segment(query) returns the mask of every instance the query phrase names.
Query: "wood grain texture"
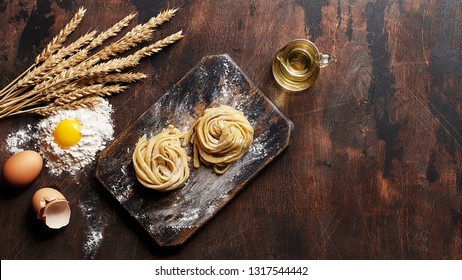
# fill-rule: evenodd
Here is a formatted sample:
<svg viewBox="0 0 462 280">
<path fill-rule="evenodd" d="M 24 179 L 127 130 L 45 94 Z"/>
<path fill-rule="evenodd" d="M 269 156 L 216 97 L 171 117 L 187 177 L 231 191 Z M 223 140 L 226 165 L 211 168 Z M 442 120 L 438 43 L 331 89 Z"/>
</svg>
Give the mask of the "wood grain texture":
<svg viewBox="0 0 462 280">
<path fill-rule="evenodd" d="M 186 38 L 143 62 L 136 68 L 149 74 L 148 79 L 131 87 L 126 93 L 109 98 L 114 108 L 115 136 L 119 135 L 203 57 L 212 54 L 227 53 L 295 125 L 290 146 L 258 175 L 225 207 L 186 243 L 179 249 L 160 249 L 134 229 L 137 225 L 114 204 L 95 177 L 95 163 L 77 176 L 52 177 L 45 170 L 29 188 L 17 190 L 0 187 L 0 258 L 5 259 L 159 259 L 462 259 L 462 63 L 462 2 L 449 0 L 275 0 L 171 1 L 117 0 L 105 1 L 100 8 L 97 1 L 0 1 L 0 84 L 5 85 L 24 69 L 81 5 L 89 9 L 77 36 L 93 28 L 105 29 L 128 13 L 138 11 L 139 24 L 167 7 L 182 6 L 175 19 L 158 30 L 159 37 L 183 28 Z M 322 69 L 316 84 L 304 93 L 290 94 L 278 88 L 271 74 L 271 62 L 276 51 L 291 40 L 300 37 L 312 39 L 322 51 L 335 54 L 339 59 L 335 65 Z M 72 221 L 63 231 L 49 232 L 31 217 L 29 203 L 34 190 L 51 185 L 56 187 L 71 201 Z M 11 155 L 3 139 L 28 124 L 35 125 L 39 120 L 31 115 L 0 120 L 0 164 Z M 94 247 L 88 246 L 95 231 L 103 236 Z"/>
</svg>

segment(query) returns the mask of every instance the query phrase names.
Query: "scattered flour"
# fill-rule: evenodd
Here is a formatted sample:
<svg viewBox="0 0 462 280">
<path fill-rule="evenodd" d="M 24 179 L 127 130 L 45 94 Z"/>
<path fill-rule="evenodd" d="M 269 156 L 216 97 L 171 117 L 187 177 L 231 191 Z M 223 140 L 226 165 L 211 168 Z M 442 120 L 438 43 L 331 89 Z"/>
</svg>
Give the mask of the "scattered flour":
<svg viewBox="0 0 462 280">
<path fill-rule="evenodd" d="M 52 175 L 59 175 L 64 171 L 68 172 L 73 175 L 84 168 L 85 166 L 94 161 L 97 152 L 105 148 L 107 142 L 113 139 L 113 126 L 111 118 L 112 108 L 108 101 L 102 98 L 100 103 L 92 108 L 83 108 L 75 110 L 65 110 L 61 111 L 56 115 L 43 119 L 38 125 L 37 137 L 39 140 L 41 151 L 46 160 L 46 166 Z M 57 124 L 64 119 L 75 119 L 79 121 L 82 126 L 81 131 L 82 137 L 77 144 L 66 149 L 62 149 L 59 145 L 55 143 L 54 138 L 52 134 Z"/>
<path fill-rule="evenodd" d="M 120 176 L 119 180 L 113 184 L 109 185 L 116 198 L 119 202 L 124 202 L 128 199 L 133 195 L 133 187 L 136 183 L 136 179 L 132 176 L 129 175 L 129 173 L 128 166 L 123 165 L 120 169 L 120 172 L 125 176 Z"/>
<path fill-rule="evenodd" d="M 90 199 L 84 202 L 79 202 L 79 207 L 82 213 L 87 220 L 88 228 L 86 232 L 86 239 L 84 243 L 82 248 L 84 255 L 84 259 L 94 259 L 95 256 L 103 240 L 103 234 L 106 224 L 103 219 L 102 215 L 97 211 L 94 206 L 95 202 Z"/>
<path fill-rule="evenodd" d="M 35 139 L 36 135 L 35 130 L 34 130 L 32 125 L 28 124 L 27 126 L 18 130 L 7 135 L 6 140 L 6 146 L 8 150 L 12 153 L 15 153 L 23 151 L 28 148 L 33 148 L 31 147 L 30 147 L 33 140 Z"/>
<path fill-rule="evenodd" d="M 260 135 L 259 137 L 255 138 L 252 144 L 249 148 L 249 151 L 248 151 L 252 159 L 254 159 L 265 158 L 267 155 L 267 146 L 268 144 L 263 140 L 267 133 L 266 134 L 266 131 L 264 135 Z"/>
</svg>

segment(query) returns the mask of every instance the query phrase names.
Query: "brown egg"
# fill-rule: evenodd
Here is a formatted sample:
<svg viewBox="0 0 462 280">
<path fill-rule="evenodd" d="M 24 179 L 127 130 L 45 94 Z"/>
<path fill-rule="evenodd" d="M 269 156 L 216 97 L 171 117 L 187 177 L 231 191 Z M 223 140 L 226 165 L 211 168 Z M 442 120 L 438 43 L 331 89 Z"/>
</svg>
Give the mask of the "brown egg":
<svg viewBox="0 0 462 280">
<path fill-rule="evenodd" d="M 3 167 L 3 177 L 8 184 L 13 187 L 23 187 L 33 182 L 37 178 L 41 171 L 43 166 L 43 160 L 40 154 L 34 151 L 27 150 L 25 151 L 19 152 L 11 156 L 5 163 Z"/>
<path fill-rule="evenodd" d="M 45 223 L 49 228 L 58 229 L 65 226 L 69 223 L 71 211 L 69 205 L 69 203 L 63 195 L 58 191 L 52 188 L 42 188 L 35 192 L 32 198 L 32 207 L 34 211 L 37 215 L 37 218 L 45 222 Z"/>
</svg>

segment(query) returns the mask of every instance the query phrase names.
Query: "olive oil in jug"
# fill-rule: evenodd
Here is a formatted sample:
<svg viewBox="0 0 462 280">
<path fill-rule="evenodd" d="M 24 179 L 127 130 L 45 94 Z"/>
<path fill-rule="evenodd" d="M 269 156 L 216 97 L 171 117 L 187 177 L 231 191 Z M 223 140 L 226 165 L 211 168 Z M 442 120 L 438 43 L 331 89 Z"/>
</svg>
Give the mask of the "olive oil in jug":
<svg viewBox="0 0 462 280">
<path fill-rule="evenodd" d="M 273 61 L 272 68 L 273 75 L 280 86 L 290 91 L 300 91 L 308 88 L 314 84 L 319 74 L 319 69 L 328 66 L 336 61 L 336 57 L 330 54 L 320 53 L 315 45 L 311 41 L 304 39 L 297 39 L 288 44 L 277 53 Z"/>
</svg>

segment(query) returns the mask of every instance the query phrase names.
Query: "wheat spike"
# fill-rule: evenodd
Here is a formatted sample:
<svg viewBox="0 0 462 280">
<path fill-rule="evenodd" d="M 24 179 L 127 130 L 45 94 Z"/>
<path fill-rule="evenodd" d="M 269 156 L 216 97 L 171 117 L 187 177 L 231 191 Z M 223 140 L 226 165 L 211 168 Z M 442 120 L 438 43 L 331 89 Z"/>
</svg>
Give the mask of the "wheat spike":
<svg viewBox="0 0 462 280">
<path fill-rule="evenodd" d="M 62 44 L 67 38 L 77 27 L 80 23 L 84 16 L 86 11 L 82 6 L 70 21 L 65 26 L 63 29 L 61 29 L 57 36 L 55 36 L 52 40 L 41 53 L 35 59 L 34 63 L 37 64 L 44 61 L 51 55 L 56 51 L 62 47 Z"/>
<path fill-rule="evenodd" d="M 86 84 L 107 83 L 133 83 L 143 79 L 147 77 L 147 75 L 143 73 L 139 72 L 133 73 L 129 72 L 131 73 L 117 73 L 98 76 L 97 76 L 93 78 L 85 79 L 85 78 L 79 81 L 79 84 L 83 85 Z"/>
<path fill-rule="evenodd" d="M 42 92 L 42 96 L 44 96 L 38 101 L 41 102 L 48 102 L 61 96 L 63 96 L 69 93 L 78 89 L 79 87 L 75 81 L 74 83 L 66 84 L 59 88 L 55 88 L 54 90 L 47 90 Z"/>
<path fill-rule="evenodd" d="M 78 79 L 86 74 L 86 70 L 90 67 L 87 62 L 81 62 L 81 63 L 73 67 L 67 69 L 63 69 L 59 74 L 53 77 L 40 83 L 36 84 L 32 91 L 35 92 L 40 92 L 45 90 L 49 91 L 61 83 L 67 82 Z"/>
<path fill-rule="evenodd" d="M 147 23 L 135 26 L 132 30 L 128 32 L 120 39 L 106 47 L 92 57 L 91 62 L 92 66 L 97 63 L 108 59 L 118 54 L 126 51 L 134 47 L 138 44 L 147 40 L 150 40 L 155 29 L 157 27 L 163 23 L 170 20 L 174 16 L 177 9 L 169 9 L 160 13 L 155 17 L 151 18 Z"/>
<path fill-rule="evenodd" d="M 108 39 L 117 35 L 124 27 L 128 26 L 128 25 L 133 18 L 137 15 L 136 13 L 132 13 L 121 20 L 107 30 L 101 33 L 87 46 L 87 50 L 91 50 L 103 44 L 104 41 Z"/>
<path fill-rule="evenodd" d="M 179 40 L 185 36 L 182 35 L 182 31 L 173 34 L 163 39 L 156 41 L 155 43 L 140 49 L 140 50 L 136 51 L 132 56 L 142 58 L 147 56 L 151 56 L 153 54 L 158 52 L 163 48 Z"/>
<path fill-rule="evenodd" d="M 98 31 L 92 31 L 78 38 L 78 39 L 67 46 L 62 48 L 56 53 L 56 57 L 60 58 L 64 58 L 69 56 L 79 51 L 85 46 L 86 46 L 93 41 L 97 32 Z"/>
<path fill-rule="evenodd" d="M 93 40 L 96 31 L 85 34 L 68 46 L 60 49 L 57 53 L 50 56 L 40 65 L 35 68 L 27 73 L 24 77 L 17 82 L 15 88 L 19 88 L 33 85 L 39 83 L 43 81 L 51 75 L 49 71 L 54 69 L 54 72 L 63 70 L 61 69 L 56 69 L 56 66 L 62 62 L 64 58 L 75 53 L 76 52 L 80 53 L 77 56 L 73 57 L 73 65 L 75 65 L 79 62 L 83 61 L 86 57 L 86 54 L 82 59 L 83 51 L 78 52 L 81 47 L 86 45 Z M 74 61 L 78 58 L 82 58 L 78 61 Z M 60 64 L 59 68 L 63 68 Z"/>
<path fill-rule="evenodd" d="M 64 60 L 58 65 L 54 68 L 50 69 L 47 75 L 47 79 L 50 79 L 60 74 L 61 72 L 69 69 L 76 66 L 81 62 L 86 59 L 88 55 L 88 51 L 84 49 L 83 49 L 74 54 L 68 58 Z M 45 80 L 41 80 L 37 82 L 40 82 Z"/>
<path fill-rule="evenodd" d="M 87 75 L 89 76 L 93 76 L 105 74 L 113 72 L 120 72 L 124 69 L 136 66 L 139 62 L 141 58 L 151 55 L 161 50 L 162 48 L 171 44 L 182 38 L 183 38 L 182 31 L 173 34 L 152 44 L 137 51 L 133 54 L 128 56 L 116 59 L 113 59 L 107 62 L 101 63 L 95 66 L 88 70 Z"/>
<path fill-rule="evenodd" d="M 43 82 L 37 85 L 32 91 L 38 92 L 50 89 L 59 84 L 82 78 L 92 78 L 99 76 L 106 75 L 115 72 L 122 72 L 124 69 L 133 67 L 139 64 L 140 59 L 160 51 L 162 48 L 171 44 L 182 38 L 183 38 L 182 31 L 173 34 L 150 45 L 139 50 L 133 54 L 125 57 L 113 59 L 96 65 L 92 67 L 90 66 L 91 62 L 89 61 L 85 61 L 74 67 L 64 70 L 58 75 L 49 80 Z"/>
<path fill-rule="evenodd" d="M 74 110 L 82 108 L 89 108 L 101 103 L 102 99 L 99 97 L 90 97 L 78 100 L 77 100 L 73 102 L 59 106 L 57 106 L 53 103 L 43 107 L 34 108 L 26 112 L 38 114 L 42 116 L 47 116 L 56 115 L 59 111 L 64 110 Z"/>
<path fill-rule="evenodd" d="M 77 100 L 85 98 L 91 96 L 99 96 L 101 97 L 105 96 L 109 96 L 113 94 L 121 92 L 127 88 L 127 86 L 115 85 L 104 86 L 103 84 L 97 84 L 89 86 L 80 88 L 67 94 L 55 99 L 53 103 L 57 106 L 62 106 L 66 104 L 71 103 Z"/>
<path fill-rule="evenodd" d="M 45 48 L 35 59 L 33 64 L 4 88 L 0 92 L 0 96 L 3 96 L 2 101 L 8 98 L 17 96 L 17 94 L 12 94 L 15 90 L 24 86 L 24 82 L 27 82 L 31 77 L 30 75 L 27 79 L 23 79 L 26 75 L 35 70 L 43 73 L 42 69 L 40 70 L 36 70 L 36 65 L 46 60 L 62 47 L 62 44 L 73 31 L 77 28 L 84 16 L 86 11 L 82 6 L 74 16 L 57 35 L 52 40 Z M 18 87 L 18 82 L 22 79 L 22 85 Z"/>
</svg>

